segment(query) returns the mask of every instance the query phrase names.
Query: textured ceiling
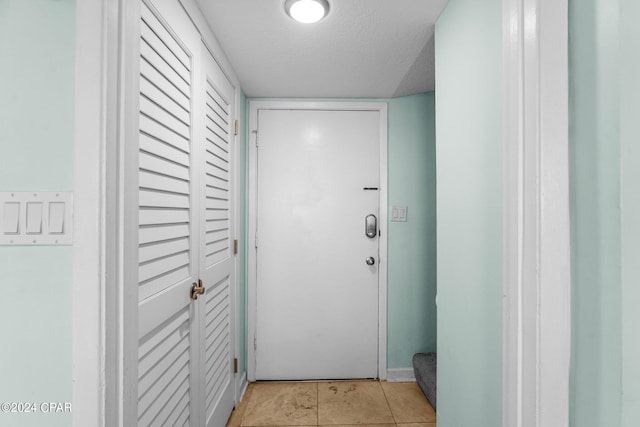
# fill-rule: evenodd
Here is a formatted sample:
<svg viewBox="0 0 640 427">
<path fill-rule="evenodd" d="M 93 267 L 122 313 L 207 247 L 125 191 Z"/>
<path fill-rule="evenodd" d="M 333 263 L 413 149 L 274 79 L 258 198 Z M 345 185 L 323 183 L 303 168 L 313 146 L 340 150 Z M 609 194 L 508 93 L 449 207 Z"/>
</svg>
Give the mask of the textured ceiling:
<svg viewBox="0 0 640 427">
<path fill-rule="evenodd" d="M 300 24 L 290 19 L 284 11 L 284 0 L 197 0 L 240 80 L 244 91 L 248 97 L 318 97 L 389 98 L 434 90 L 434 53 L 433 32 L 434 24 L 448 0 L 329 0 L 331 7 L 329 15 L 317 24 Z"/>
</svg>

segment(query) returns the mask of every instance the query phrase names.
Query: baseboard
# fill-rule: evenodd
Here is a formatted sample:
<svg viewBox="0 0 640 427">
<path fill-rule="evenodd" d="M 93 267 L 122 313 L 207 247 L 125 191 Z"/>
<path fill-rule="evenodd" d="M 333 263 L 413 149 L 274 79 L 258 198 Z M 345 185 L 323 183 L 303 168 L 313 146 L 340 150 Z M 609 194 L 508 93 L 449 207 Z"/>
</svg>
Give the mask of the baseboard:
<svg viewBox="0 0 640 427">
<path fill-rule="evenodd" d="M 414 372 L 413 368 L 397 368 L 393 369 L 387 369 L 387 382 L 414 382 L 416 381 Z"/>
<path fill-rule="evenodd" d="M 236 405 L 240 403 L 242 400 L 247 389 L 248 384 L 247 379 L 246 370 L 238 380 L 238 386 L 236 389 L 238 392 L 236 398 Z"/>
</svg>

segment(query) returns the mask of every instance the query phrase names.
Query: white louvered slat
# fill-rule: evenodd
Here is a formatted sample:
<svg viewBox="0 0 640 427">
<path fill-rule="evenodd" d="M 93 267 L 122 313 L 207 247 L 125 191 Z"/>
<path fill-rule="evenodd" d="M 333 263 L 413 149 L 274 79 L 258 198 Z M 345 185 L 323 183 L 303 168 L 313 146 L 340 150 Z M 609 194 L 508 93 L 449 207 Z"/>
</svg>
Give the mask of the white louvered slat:
<svg viewBox="0 0 640 427">
<path fill-rule="evenodd" d="M 139 181 L 140 188 L 162 192 L 162 191 L 179 194 L 188 195 L 190 191 L 189 182 L 184 180 L 177 179 L 159 174 L 146 171 L 141 171 Z"/>
<path fill-rule="evenodd" d="M 164 376 L 161 379 L 163 388 L 161 388 L 155 400 L 154 400 L 145 407 L 139 400 L 139 407 L 146 410 L 139 412 L 139 425 L 148 426 L 160 425 L 163 421 L 163 417 L 161 413 L 167 406 L 173 396 L 181 396 L 188 393 L 190 387 L 189 366 L 188 364 L 181 367 L 180 371 L 176 373 L 174 377 L 168 378 Z"/>
<path fill-rule="evenodd" d="M 226 141 L 226 136 L 218 134 L 221 132 L 216 133 L 212 128 L 214 127 L 210 125 L 205 128 L 205 136 L 207 141 L 213 144 L 217 147 L 226 152 L 228 152 L 228 144 Z M 211 149 L 208 145 L 207 150 Z"/>
<path fill-rule="evenodd" d="M 182 386 L 182 389 L 178 389 L 174 394 L 170 396 L 166 403 L 161 407 L 158 415 L 156 425 L 161 426 L 173 426 L 168 422 L 171 418 L 179 413 L 185 403 L 188 403 L 190 398 L 189 391 L 188 379 L 184 381 L 186 386 Z"/>
<path fill-rule="evenodd" d="M 146 82 L 147 82 L 156 87 L 174 102 L 187 111 L 190 111 L 190 98 L 189 94 L 183 92 L 156 69 L 154 66 L 142 57 L 140 62 L 141 82 L 141 88 L 145 87 Z"/>
<path fill-rule="evenodd" d="M 181 337 L 176 337 L 176 342 L 172 343 L 173 347 L 168 348 L 159 360 L 154 360 L 154 364 L 150 366 L 143 376 L 141 375 L 138 383 L 140 399 L 152 393 L 152 388 L 156 382 L 158 377 L 166 373 L 171 376 L 171 372 L 175 372 L 176 367 L 182 367 L 189 361 L 189 344 L 188 335 Z"/>
<path fill-rule="evenodd" d="M 141 226 L 150 225 L 166 225 L 173 224 L 188 223 L 190 219 L 189 216 L 189 210 L 185 209 L 153 209 L 150 208 L 146 209 L 140 209 L 139 214 L 139 223 Z"/>
<path fill-rule="evenodd" d="M 228 230 L 229 228 L 229 220 L 225 219 L 220 219 L 218 220 L 208 220 L 206 223 L 206 228 L 207 232 L 215 232 L 221 230 Z"/>
<path fill-rule="evenodd" d="M 184 138 L 189 140 L 189 124 L 182 121 L 173 114 L 160 106 L 151 101 L 143 94 L 140 100 L 140 107 L 142 114 L 152 118 L 163 125 Z"/>
<path fill-rule="evenodd" d="M 183 70 L 177 70 L 173 68 L 166 59 L 162 58 L 154 48 L 146 40 L 142 39 L 140 47 L 142 58 L 146 61 L 169 81 L 186 96 L 189 96 L 190 89 L 189 88 L 189 80 L 187 79 Z"/>
<path fill-rule="evenodd" d="M 140 194 L 140 206 L 143 207 L 177 208 L 189 208 L 190 204 L 189 195 L 172 193 L 164 191 L 158 191 L 141 189 Z"/>
<path fill-rule="evenodd" d="M 207 186 L 206 189 L 206 197 L 223 200 L 229 200 L 229 193 L 228 189 L 212 186 Z"/>
<path fill-rule="evenodd" d="M 228 211 L 229 204 L 228 201 L 221 200 L 209 198 L 207 198 L 206 203 L 206 207 L 207 209 Z"/>
<path fill-rule="evenodd" d="M 189 253 L 187 251 L 167 256 L 144 263 L 141 264 L 139 268 L 139 278 L 140 282 L 145 282 L 153 278 L 159 277 L 164 275 L 168 272 L 189 265 Z"/>
<path fill-rule="evenodd" d="M 169 113 L 185 123 L 189 123 L 190 118 L 188 110 L 170 96 L 160 89 L 158 84 L 154 84 L 142 75 L 140 82 L 140 92 L 142 93 L 151 101 L 167 111 Z"/>
<path fill-rule="evenodd" d="M 190 68 L 190 58 L 183 49 L 177 42 L 171 34 L 154 14 L 146 7 L 142 7 L 141 13 L 142 21 L 153 30 L 153 31 L 171 51 L 188 71 Z"/>
<path fill-rule="evenodd" d="M 207 117 L 206 134 L 208 139 L 224 148 L 227 143 L 228 134 L 225 132 L 223 130 Z"/>
<path fill-rule="evenodd" d="M 164 427 L 171 427 L 179 425 L 183 425 L 185 421 L 181 421 L 181 419 L 185 413 L 188 407 L 190 402 L 188 393 L 184 393 L 186 394 L 180 398 L 176 400 L 176 403 L 171 413 L 166 420 L 162 425 Z"/>
<path fill-rule="evenodd" d="M 206 174 L 205 177 L 205 183 L 207 186 L 216 187 L 220 187 L 224 188 L 229 186 L 229 180 L 221 177 L 211 176 L 213 175 Z"/>
<path fill-rule="evenodd" d="M 187 153 L 190 153 L 190 147 L 189 140 L 172 131 L 160 123 L 144 115 L 141 115 L 140 122 L 140 130 L 142 134 L 150 136 L 175 147 Z"/>
<path fill-rule="evenodd" d="M 190 159 L 189 152 L 184 151 L 179 148 L 165 142 L 149 135 L 143 133 L 140 136 L 140 149 L 145 152 L 150 153 L 154 153 L 159 157 L 165 159 L 169 159 L 173 162 L 186 167 L 189 167 L 190 163 Z"/>
<path fill-rule="evenodd" d="M 189 246 L 189 240 L 186 238 L 181 238 L 179 239 L 156 243 L 140 247 L 140 253 L 139 260 L 141 263 L 167 256 L 180 252 L 188 250 Z"/>
<path fill-rule="evenodd" d="M 167 64 L 173 70 L 177 73 L 187 82 L 189 82 L 189 71 L 188 67 L 180 61 L 174 53 L 174 50 L 170 49 L 165 43 L 146 23 L 143 18 L 141 29 L 141 37 Z M 178 53 L 181 49 L 174 45 L 173 47 Z M 166 40 L 170 40 L 172 39 L 169 35 Z M 159 28 L 163 28 L 160 25 Z"/>
<path fill-rule="evenodd" d="M 215 156 L 224 161 L 228 164 L 229 158 L 229 147 L 223 143 L 221 143 L 219 137 L 215 136 L 213 139 L 208 137 L 206 140 L 208 141 L 207 148 L 205 155 L 210 158 L 210 156 Z M 208 136 L 213 136 L 213 134 L 207 130 Z"/>
<path fill-rule="evenodd" d="M 148 370 L 155 363 L 159 357 L 163 357 L 161 353 L 154 353 L 153 350 L 161 346 L 163 342 L 167 345 L 167 338 L 172 335 L 175 331 L 179 331 L 179 336 L 184 336 L 188 335 L 188 320 L 189 314 L 187 310 L 183 310 L 167 321 L 163 327 L 154 334 L 146 335 L 140 342 L 138 350 L 138 357 L 139 363 L 138 370 L 139 376 L 144 375 Z M 171 345 L 175 345 L 176 341 Z"/>
<path fill-rule="evenodd" d="M 218 169 L 224 172 L 229 172 L 229 163 L 227 159 L 219 155 L 208 152 L 204 155 L 208 166 L 211 166 L 210 171 L 215 171 L 213 170 Z"/>
<path fill-rule="evenodd" d="M 163 274 L 155 277 L 145 282 L 141 282 L 139 288 L 139 300 L 142 301 L 161 292 L 176 283 L 183 281 L 190 276 L 190 270 L 188 266 L 184 266 L 173 270 L 168 270 Z M 189 287 L 185 286 L 185 290 Z"/>
<path fill-rule="evenodd" d="M 204 218 L 208 221 L 217 220 L 229 220 L 229 212 L 224 211 L 209 210 L 206 214 L 206 218 Z"/>
<path fill-rule="evenodd" d="M 180 224 L 176 225 L 170 225 L 159 227 L 155 227 L 141 228 L 139 231 L 139 240 L 140 244 L 146 244 L 189 236 L 189 228 L 188 224 Z"/>
<path fill-rule="evenodd" d="M 189 180 L 189 168 L 179 164 L 177 159 L 168 159 L 161 157 L 161 153 L 150 153 L 141 151 L 139 157 L 140 169 L 150 171 L 155 173 L 169 176 L 184 180 Z"/>
<path fill-rule="evenodd" d="M 215 103 L 206 102 L 206 116 L 209 121 L 214 123 L 218 123 L 218 126 L 223 130 L 228 129 L 229 122 L 229 118 L 228 114 L 221 109 L 220 106 Z"/>
<path fill-rule="evenodd" d="M 222 112 L 221 114 L 228 116 L 229 114 L 229 104 L 224 98 L 218 91 L 210 81 L 207 81 L 207 104 L 216 105 L 219 107 Z"/>
</svg>

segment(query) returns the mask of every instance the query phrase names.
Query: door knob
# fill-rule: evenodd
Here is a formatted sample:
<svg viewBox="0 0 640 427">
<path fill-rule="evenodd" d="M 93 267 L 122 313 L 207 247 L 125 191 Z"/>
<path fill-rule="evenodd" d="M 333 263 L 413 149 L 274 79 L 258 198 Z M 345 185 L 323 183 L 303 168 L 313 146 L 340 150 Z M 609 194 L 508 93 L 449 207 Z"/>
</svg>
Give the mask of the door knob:
<svg viewBox="0 0 640 427">
<path fill-rule="evenodd" d="M 190 295 L 192 300 L 197 300 L 199 294 L 200 295 L 201 295 L 205 293 L 205 288 L 203 284 L 202 280 L 199 280 L 197 284 L 193 282 L 191 289 L 191 293 Z"/>
<path fill-rule="evenodd" d="M 366 260 L 366 264 L 370 266 L 371 266 L 375 264 L 375 260 L 374 257 L 368 257 Z"/>
</svg>

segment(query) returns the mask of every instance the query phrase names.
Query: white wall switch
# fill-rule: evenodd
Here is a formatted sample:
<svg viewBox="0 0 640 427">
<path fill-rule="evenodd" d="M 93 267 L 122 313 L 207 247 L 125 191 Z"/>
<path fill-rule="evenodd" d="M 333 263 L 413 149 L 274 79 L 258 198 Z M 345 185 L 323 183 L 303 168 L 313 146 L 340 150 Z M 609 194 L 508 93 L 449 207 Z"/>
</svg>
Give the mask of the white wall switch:
<svg viewBox="0 0 640 427">
<path fill-rule="evenodd" d="M 42 234 L 42 226 L 43 206 L 43 202 L 27 202 L 26 233 L 29 234 Z"/>
<path fill-rule="evenodd" d="M 407 206 L 392 206 L 391 219 L 392 222 L 406 222 L 407 220 L 407 210 L 408 210 Z"/>
<path fill-rule="evenodd" d="M 72 203 L 73 196 L 72 192 L 0 192 L 0 245 L 72 245 L 72 214 L 73 210 Z"/>
<path fill-rule="evenodd" d="M 20 220 L 20 203 L 16 202 L 5 202 L 3 208 L 3 234 L 8 235 L 17 235 L 19 232 Z"/>
<path fill-rule="evenodd" d="M 65 205 L 64 203 L 58 202 L 54 202 L 49 204 L 49 234 L 64 234 Z"/>
</svg>

